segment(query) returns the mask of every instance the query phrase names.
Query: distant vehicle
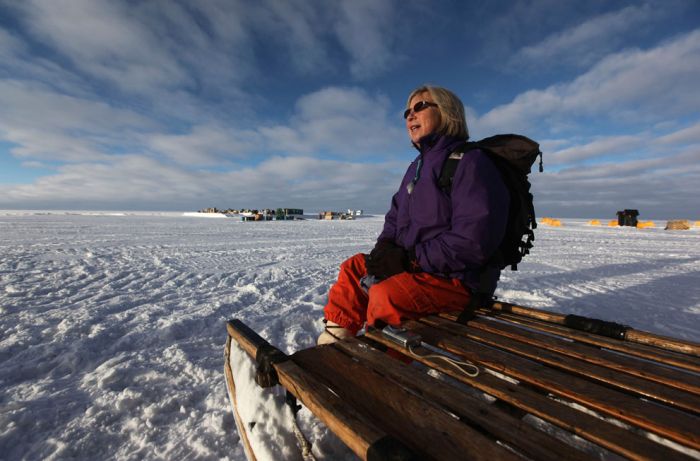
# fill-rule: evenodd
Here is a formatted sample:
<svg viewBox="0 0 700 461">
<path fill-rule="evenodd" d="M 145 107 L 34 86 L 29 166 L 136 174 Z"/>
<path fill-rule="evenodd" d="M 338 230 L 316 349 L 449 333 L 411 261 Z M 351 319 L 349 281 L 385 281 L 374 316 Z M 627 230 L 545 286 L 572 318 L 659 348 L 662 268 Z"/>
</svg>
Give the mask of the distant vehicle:
<svg viewBox="0 0 700 461">
<path fill-rule="evenodd" d="M 617 211 L 618 223 L 619 226 L 626 226 L 637 227 L 638 221 L 637 217 L 639 216 L 639 211 L 635 209 L 626 209 L 623 211 Z"/>
</svg>

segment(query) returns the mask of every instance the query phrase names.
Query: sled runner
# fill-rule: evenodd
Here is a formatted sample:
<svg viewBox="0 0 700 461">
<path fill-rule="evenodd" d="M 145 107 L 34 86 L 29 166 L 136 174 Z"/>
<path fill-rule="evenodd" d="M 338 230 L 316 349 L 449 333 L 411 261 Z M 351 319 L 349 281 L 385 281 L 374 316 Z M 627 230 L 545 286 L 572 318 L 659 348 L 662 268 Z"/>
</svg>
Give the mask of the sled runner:
<svg viewBox="0 0 700 461">
<path fill-rule="evenodd" d="M 226 380 L 235 415 L 238 408 L 230 352 L 240 348 L 257 362 L 256 381 L 264 386 L 281 386 L 329 427 L 360 459 L 413 460 L 592 459 L 607 451 L 628 459 L 678 460 L 700 459 L 700 344 L 660 336 L 612 323 L 549 312 L 505 303 L 494 303 L 464 325 L 456 322 L 457 314 L 441 314 L 403 323 L 401 330 L 369 330 L 362 336 L 285 355 L 237 319 L 227 323 Z M 236 416 L 240 436 L 251 460 L 256 458 L 248 440 L 251 433 L 244 418 Z M 298 459 L 313 459 L 313 453 L 301 433 L 297 437 L 306 455 Z M 397 352 L 411 358 L 413 363 L 396 359 Z"/>
</svg>

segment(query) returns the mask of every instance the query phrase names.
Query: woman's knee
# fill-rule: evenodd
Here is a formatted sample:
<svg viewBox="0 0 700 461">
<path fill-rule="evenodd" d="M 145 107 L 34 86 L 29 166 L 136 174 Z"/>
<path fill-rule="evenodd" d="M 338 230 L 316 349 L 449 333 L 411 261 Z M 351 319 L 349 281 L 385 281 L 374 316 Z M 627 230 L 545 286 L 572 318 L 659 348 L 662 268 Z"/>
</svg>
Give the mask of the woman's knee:
<svg viewBox="0 0 700 461">
<path fill-rule="evenodd" d="M 356 274 L 360 276 L 364 276 L 366 271 L 366 267 L 364 261 L 365 255 L 361 253 L 354 255 L 342 262 L 340 266 L 341 270 L 342 271 Z"/>
<path fill-rule="evenodd" d="M 391 284 L 382 282 L 374 285 L 369 289 L 369 300 L 367 308 L 367 319 L 368 323 L 373 325 L 376 320 L 381 320 L 387 323 L 395 325 L 400 323 L 401 312 L 406 307 L 397 306 L 397 300 L 393 291 L 397 288 Z"/>
</svg>

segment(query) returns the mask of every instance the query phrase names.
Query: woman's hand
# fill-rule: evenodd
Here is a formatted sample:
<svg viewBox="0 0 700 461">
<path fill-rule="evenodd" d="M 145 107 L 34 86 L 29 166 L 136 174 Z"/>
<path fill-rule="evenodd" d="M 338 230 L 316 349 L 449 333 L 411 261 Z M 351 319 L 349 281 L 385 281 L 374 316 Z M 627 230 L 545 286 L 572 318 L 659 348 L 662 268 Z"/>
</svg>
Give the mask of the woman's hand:
<svg viewBox="0 0 700 461">
<path fill-rule="evenodd" d="M 375 246 L 369 255 L 369 258 L 378 258 L 381 253 L 388 249 L 393 248 L 399 248 L 394 242 L 393 240 L 378 240 Z"/>
<path fill-rule="evenodd" d="M 381 279 L 388 278 L 399 273 L 407 271 L 409 264 L 409 260 L 407 252 L 402 248 L 397 246 L 392 243 L 391 245 L 385 245 L 379 248 L 375 247 L 375 249 L 367 256 L 366 261 L 367 273 Z"/>
</svg>

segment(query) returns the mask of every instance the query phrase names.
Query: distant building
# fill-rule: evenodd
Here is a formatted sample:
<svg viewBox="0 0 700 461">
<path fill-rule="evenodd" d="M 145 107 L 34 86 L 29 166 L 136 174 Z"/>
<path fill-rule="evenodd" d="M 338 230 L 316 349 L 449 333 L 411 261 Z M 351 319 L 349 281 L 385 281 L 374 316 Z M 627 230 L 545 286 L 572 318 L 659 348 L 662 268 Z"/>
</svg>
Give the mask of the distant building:
<svg viewBox="0 0 700 461">
<path fill-rule="evenodd" d="M 288 220 L 303 219 L 303 209 L 283 208 L 277 208 L 275 214 L 275 219 L 280 220 Z"/>
<path fill-rule="evenodd" d="M 348 209 L 348 212 L 325 211 L 319 212 L 319 219 L 324 220 L 333 220 L 337 219 L 342 220 L 353 220 L 356 215 L 354 211 Z"/>
</svg>

